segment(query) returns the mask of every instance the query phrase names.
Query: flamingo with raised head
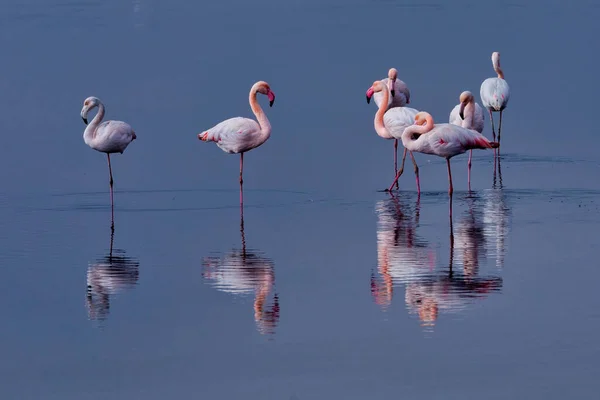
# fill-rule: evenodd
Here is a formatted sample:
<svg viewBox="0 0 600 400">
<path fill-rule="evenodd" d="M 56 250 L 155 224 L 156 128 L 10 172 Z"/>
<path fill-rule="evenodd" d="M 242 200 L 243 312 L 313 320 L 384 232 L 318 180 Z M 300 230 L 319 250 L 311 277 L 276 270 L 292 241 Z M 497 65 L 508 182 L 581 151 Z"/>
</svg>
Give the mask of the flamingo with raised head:
<svg viewBox="0 0 600 400">
<path fill-rule="evenodd" d="M 266 115 L 260 106 L 257 99 L 257 92 L 268 96 L 270 108 L 274 105 L 275 96 L 267 82 L 262 81 L 258 81 L 251 87 L 249 95 L 249 102 L 252 110 L 258 121 L 247 118 L 239 117 L 230 118 L 197 135 L 199 139 L 206 142 L 213 141 L 225 152 L 231 154 L 240 154 L 240 175 L 239 179 L 240 187 L 240 204 L 243 204 L 243 161 L 244 153 L 258 147 L 267 141 L 271 134 L 271 125 Z"/>
<path fill-rule="evenodd" d="M 510 89 L 508 84 L 504 78 L 504 73 L 500 66 L 500 52 L 493 52 L 491 57 L 494 69 L 498 76 L 496 77 L 487 78 L 482 84 L 480 90 L 480 95 L 483 105 L 489 112 L 492 126 L 493 136 L 493 140 L 495 141 L 496 137 L 492 112 L 499 112 L 498 143 L 500 143 L 502 116 L 503 111 L 507 106 L 510 96 Z"/>
<path fill-rule="evenodd" d="M 375 130 L 379 136 L 385 139 L 395 139 L 396 143 L 402 136 L 402 134 L 407 127 L 412 126 L 415 117 L 419 111 L 413 108 L 407 107 L 395 107 L 387 110 L 385 105 L 388 101 L 390 93 L 388 86 L 381 81 L 375 81 L 366 94 L 367 102 L 376 94 L 382 93 L 382 100 L 379 104 L 379 108 L 374 119 L 374 124 Z M 414 156 L 411 151 L 410 154 L 414 167 L 416 178 L 417 190 L 420 194 L 419 170 Z M 407 150 L 405 148 L 400 169 L 395 171 L 396 177 L 402 176 Z"/>
<path fill-rule="evenodd" d="M 402 135 L 402 141 L 405 148 L 412 152 L 418 152 L 446 158 L 448 171 L 449 187 L 449 195 L 452 196 L 453 189 L 450 162 L 450 158 L 463 153 L 471 149 L 478 149 L 497 148 L 499 143 L 490 141 L 482 135 L 471 130 L 452 124 L 440 124 L 434 125 L 433 117 L 428 112 L 419 112 L 415 117 L 415 124 L 405 129 Z M 390 191 L 399 177 L 398 173 L 396 178 L 390 187 Z"/>
<path fill-rule="evenodd" d="M 107 154 L 110 180 L 111 213 L 112 217 L 111 224 L 111 228 L 114 229 L 114 212 L 113 189 L 113 182 L 110 153 L 123 153 L 129 144 L 137 138 L 136 133 L 130 125 L 124 122 L 110 120 L 101 123 L 105 113 L 105 108 L 102 102 L 96 97 L 92 96 L 85 99 L 83 107 L 80 113 L 82 119 L 87 126 L 83 134 L 84 141 L 87 145 L 96 150 Z M 94 107 L 98 107 L 98 113 L 88 125 L 87 115 Z"/>
<path fill-rule="evenodd" d="M 481 107 L 476 103 L 474 97 L 470 91 L 463 91 L 459 98 L 459 104 L 454 107 L 450 114 L 449 119 L 450 124 L 461 126 L 467 129 L 473 130 L 482 134 L 484 127 L 484 114 Z M 470 191 L 471 185 L 471 178 L 472 150 L 469 151 L 468 168 L 468 186 Z"/>
<path fill-rule="evenodd" d="M 373 95 L 374 102 L 379 108 L 382 103 L 387 105 L 387 109 L 398 107 L 403 107 L 410 103 L 410 92 L 406 84 L 401 80 L 397 79 L 398 72 L 396 68 L 391 68 L 388 73 L 388 77 L 380 81 L 387 86 L 391 93 L 386 103 L 383 97 L 383 93 L 378 92 Z M 397 156 L 398 140 L 394 139 L 394 173 L 397 173 Z M 370 103 L 370 98 L 367 98 L 367 103 Z"/>
</svg>

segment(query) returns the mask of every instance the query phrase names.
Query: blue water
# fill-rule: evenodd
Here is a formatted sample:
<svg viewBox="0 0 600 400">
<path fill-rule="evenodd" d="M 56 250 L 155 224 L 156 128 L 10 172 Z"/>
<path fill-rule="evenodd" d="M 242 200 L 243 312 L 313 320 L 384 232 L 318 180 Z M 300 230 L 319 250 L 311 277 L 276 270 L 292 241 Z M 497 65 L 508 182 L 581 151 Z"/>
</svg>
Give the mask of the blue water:
<svg viewBox="0 0 600 400">
<path fill-rule="evenodd" d="M 594 398 L 598 393 L 600 312 L 598 306 L 596 241 L 600 218 L 600 163 L 595 150 L 594 104 L 597 56 L 591 49 L 600 9 L 595 3 L 457 1 L 426 4 L 398 1 L 224 2 L 142 1 L 8 1 L 0 3 L 0 129 L 4 137 L 0 173 L 0 313 L 3 317 L 0 392 L 2 399 L 161 399 L 166 398 L 323 399 L 422 398 L 427 399 Z M 471 194 L 467 190 L 465 154 L 452 159 L 454 193 L 450 220 L 445 160 L 417 153 L 423 191 L 418 197 L 410 161 L 395 194 L 381 192 L 393 179 L 393 145 L 373 132 L 374 106 L 365 104 L 365 91 L 393 65 L 411 90 L 411 105 L 444 123 L 463 89 L 478 95 L 480 82 L 494 74 L 489 56 L 497 50 L 513 94 L 503 120 L 500 166 L 495 165 L 492 151 L 474 153 Z M 257 80 L 267 80 L 278 98 L 266 112 L 274 128 L 270 141 L 245 156 L 243 220 L 239 208 L 238 158 L 197 139 L 197 134 L 228 117 L 252 115 L 247 102 L 248 89 Z M 107 118 L 128 121 L 139 136 L 123 154 L 112 157 L 115 186 L 115 232 L 111 233 L 106 158 L 85 145 L 79 112 L 85 97 L 96 95 L 106 104 Z M 491 137 L 488 119 L 483 133 Z"/>
</svg>

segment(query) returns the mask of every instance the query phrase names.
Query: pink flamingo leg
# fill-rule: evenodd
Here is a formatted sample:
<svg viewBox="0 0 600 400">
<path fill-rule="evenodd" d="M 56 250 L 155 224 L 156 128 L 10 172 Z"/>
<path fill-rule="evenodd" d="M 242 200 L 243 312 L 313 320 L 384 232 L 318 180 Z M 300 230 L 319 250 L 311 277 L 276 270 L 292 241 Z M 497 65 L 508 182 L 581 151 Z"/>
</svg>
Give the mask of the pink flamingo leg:
<svg viewBox="0 0 600 400">
<path fill-rule="evenodd" d="M 468 190 L 471 191 L 471 174 L 472 156 L 472 148 L 470 151 L 468 162 Z"/>
<path fill-rule="evenodd" d="M 496 139 L 495 129 L 494 126 L 494 122 L 491 108 L 488 109 L 489 113 L 492 127 L 493 137 L 493 141 L 497 140 Z M 496 149 L 494 149 L 494 154 L 496 157 Z"/>
<path fill-rule="evenodd" d="M 411 150 L 410 154 L 413 164 L 416 178 L 416 182 L 418 194 L 419 196 L 421 192 L 420 188 L 419 171 L 419 169 L 415 159 L 412 151 Z"/>
<path fill-rule="evenodd" d="M 453 188 L 451 171 L 450 160 L 451 159 L 447 158 L 448 175 L 449 183 L 449 189 L 448 193 L 450 197 L 452 196 L 453 192 Z"/>
<path fill-rule="evenodd" d="M 498 143 L 500 147 L 501 125 L 502 127 L 502 114 L 503 112 L 504 111 L 500 110 L 499 120 L 498 137 Z M 499 146 L 498 148 L 498 153 L 499 151 Z"/>
<path fill-rule="evenodd" d="M 239 180 L 240 186 L 240 205 L 243 205 L 243 153 L 244 155 L 243 151 L 241 154 L 240 163 L 240 176 Z"/>
<path fill-rule="evenodd" d="M 391 192 L 393 189 L 394 185 L 397 185 L 399 177 L 403 174 L 404 167 L 407 151 L 406 147 L 403 154 L 403 157 L 400 169 L 397 172 L 395 176 L 395 178 L 391 186 L 387 189 L 385 190 Z"/>
<path fill-rule="evenodd" d="M 107 153 L 109 171 L 110 181 L 109 180 L 110 185 L 110 189 L 111 207 L 111 229 L 114 229 L 114 208 L 113 187 L 113 181 L 111 163 L 110 158 L 110 154 Z"/>
<path fill-rule="evenodd" d="M 398 139 L 395 139 L 394 142 L 394 174 L 396 174 L 398 169 L 397 164 L 397 153 L 398 143 Z M 399 185 L 397 181 L 396 184 L 396 189 L 399 189 Z M 405 153 L 404 156 L 406 153 L 405 151 Z"/>
</svg>

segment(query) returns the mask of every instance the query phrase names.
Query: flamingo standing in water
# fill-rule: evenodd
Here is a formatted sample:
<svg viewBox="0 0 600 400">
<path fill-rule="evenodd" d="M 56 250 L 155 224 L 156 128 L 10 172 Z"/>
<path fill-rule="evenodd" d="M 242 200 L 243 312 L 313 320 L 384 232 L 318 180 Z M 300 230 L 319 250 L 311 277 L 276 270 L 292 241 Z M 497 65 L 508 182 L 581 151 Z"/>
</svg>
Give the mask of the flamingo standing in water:
<svg viewBox="0 0 600 400">
<path fill-rule="evenodd" d="M 110 120 L 101 123 L 105 113 L 105 108 L 102 102 L 96 97 L 91 96 L 85 99 L 83 107 L 80 114 L 84 122 L 87 126 L 83 134 L 84 141 L 87 145 L 96 150 L 107 154 L 110 180 L 111 213 L 112 217 L 111 224 L 111 228 L 114 229 L 114 212 L 113 189 L 113 182 L 110 153 L 123 153 L 129 144 L 137 138 L 136 133 L 130 125 L 124 122 Z M 94 107 L 98 107 L 98 113 L 88 125 L 87 115 Z"/>
<path fill-rule="evenodd" d="M 481 107 L 475 102 L 474 97 L 470 91 L 465 91 L 461 93 L 459 100 L 460 104 L 456 105 L 450 114 L 449 119 L 450 124 L 452 124 L 481 133 L 483 132 L 484 124 L 484 115 Z M 472 151 L 470 149 L 468 163 L 468 186 L 470 191 L 471 185 L 471 178 Z"/>
<path fill-rule="evenodd" d="M 197 135 L 199 139 L 206 142 L 211 141 L 215 142 L 224 152 L 231 154 L 240 154 L 240 204 L 243 205 L 243 161 L 244 153 L 261 145 L 269 139 L 271 132 L 271 125 L 266 115 L 258 103 L 257 98 L 257 92 L 267 96 L 269 100 L 269 104 L 272 108 L 275 100 L 275 94 L 272 92 L 268 83 L 263 81 L 258 81 L 250 88 L 249 99 L 250 106 L 258 121 L 241 117 L 231 118 L 221 122 L 208 130 Z"/>
<path fill-rule="evenodd" d="M 377 133 L 380 137 L 387 139 L 395 139 L 396 143 L 402 136 L 402 134 L 407 127 L 412 126 L 415 117 L 419 111 L 413 108 L 405 107 L 398 107 L 386 109 L 390 93 L 388 86 L 382 81 L 375 81 L 366 93 L 367 103 L 374 94 L 382 93 L 382 100 L 379 104 L 379 108 L 374 119 L 374 126 Z M 410 154 L 414 167 L 416 178 L 417 190 L 420 194 L 420 185 L 418 168 L 414 156 L 411 151 Z M 398 178 L 403 172 L 407 150 L 405 148 L 401 165 L 400 170 L 395 171 Z M 392 190 L 393 184 L 389 190 Z M 397 179 L 393 182 L 397 183 Z"/>
<path fill-rule="evenodd" d="M 494 127 L 492 112 L 499 112 L 498 143 L 500 143 L 500 139 L 502 118 L 502 112 L 507 106 L 510 95 L 510 89 L 508 83 L 504 79 L 504 75 L 500 65 L 500 53 L 495 51 L 492 55 L 492 61 L 494 69 L 498 76 L 496 77 L 487 78 L 482 84 L 480 90 L 480 96 L 484 107 L 489 111 L 492 127 L 494 142 L 496 137 Z"/>
<path fill-rule="evenodd" d="M 449 187 L 449 195 L 452 196 L 453 189 L 450 162 L 450 158 L 464 153 L 468 150 L 477 149 L 498 148 L 498 142 L 491 142 L 481 134 L 465 128 L 451 124 L 440 124 L 434 125 L 433 117 L 428 112 L 419 112 L 415 117 L 415 124 L 405 129 L 402 135 L 402 141 L 405 148 L 414 153 L 414 151 L 446 158 L 448 171 Z M 399 177 L 398 173 L 396 178 L 390 187 L 390 191 Z"/>
<path fill-rule="evenodd" d="M 388 78 L 383 79 L 381 82 L 388 87 L 391 93 L 387 101 L 384 100 L 383 93 L 378 92 L 373 95 L 374 102 L 379 108 L 383 102 L 383 105 L 387 104 L 386 110 L 397 107 L 403 107 L 410 103 L 410 92 L 406 84 L 401 80 L 397 79 L 398 72 L 395 68 L 391 68 L 388 73 Z M 398 139 L 394 139 L 394 173 L 397 173 L 397 157 Z M 367 104 L 371 99 L 367 96 Z"/>
</svg>

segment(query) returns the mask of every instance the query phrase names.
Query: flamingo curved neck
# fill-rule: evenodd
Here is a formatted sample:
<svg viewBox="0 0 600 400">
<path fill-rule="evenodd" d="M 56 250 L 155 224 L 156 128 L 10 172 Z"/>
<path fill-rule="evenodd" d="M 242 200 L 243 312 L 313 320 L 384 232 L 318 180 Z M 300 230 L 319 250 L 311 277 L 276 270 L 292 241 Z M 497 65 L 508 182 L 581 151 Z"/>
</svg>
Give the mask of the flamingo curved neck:
<svg viewBox="0 0 600 400">
<path fill-rule="evenodd" d="M 377 133 L 380 137 L 388 139 L 392 139 L 392 136 L 384 124 L 384 115 L 387 110 L 390 92 L 386 85 L 383 85 L 384 87 L 382 91 L 383 97 L 378 110 L 375 116 L 374 122 L 374 126 Z"/>
<path fill-rule="evenodd" d="M 402 140 L 404 147 L 411 151 L 418 151 L 419 149 L 417 142 L 419 140 L 420 136 L 431 131 L 434 127 L 433 118 L 429 115 L 426 116 L 426 125 L 411 125 L 405 129 L 402 135 Z M 414 136 L 418 136 L 415 139 Z"/>
<path fill-rule="evenodd" d="M 496 60 L 493 64 L 494 69 L 500 79 L 504 79 L 504 74 L 502 68 L 501 70 L 499 59 L 497 62 Z"/>
<path fill-rule="evenodd" d="M 250 106 L 256 118 L 258 123 L 261 128 L 261 132 L 263 136 L 270 136 L 271 130 L 271 125 L 266 115 L 260 106 L 257 99 L 257 88 L 256 84 L 252 86 L 249 95 L 249 100 Z"/>
<path fill-rule="evenodd" d="M 475 105 L 473 101 L 470 101 L 465 107 L 464 116 L 463 127 L 467 128 L 468 129 L 472 129 L 473 127 L 475 109 Z"/>
<path fill-rule="evenodd" d="M 99 102 L 97 106 L 98 106 L 98 111 L 96 115 L 86 128 L 84 132 L 84 140 L 88 145 L 95 137 L 96 131 L 98 126 L 101 122 L 105 114 L 105 108 L 103 103 Z"/>
</svg>

